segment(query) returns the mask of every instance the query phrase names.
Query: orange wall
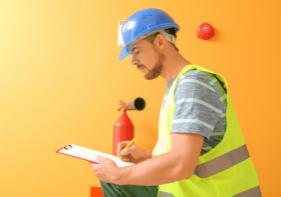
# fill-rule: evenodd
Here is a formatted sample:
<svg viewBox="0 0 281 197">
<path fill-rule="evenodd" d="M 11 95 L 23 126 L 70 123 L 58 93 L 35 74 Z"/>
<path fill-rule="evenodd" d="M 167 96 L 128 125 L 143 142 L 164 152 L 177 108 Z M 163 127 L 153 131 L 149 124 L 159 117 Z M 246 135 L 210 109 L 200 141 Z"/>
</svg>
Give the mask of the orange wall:
<svg viewBox="0 0 281 197">
<path fill-rule="evenodd" d="M 117 61 L 121 48 L 117 48 L 117 20 L 125 20 L 132 14 L 139 10 L 150 7 L 162 9 L 170 14 L 181 27 L 177 41 L 180 51 L 189 61 L 224 75 L 228 81 L 231 97 L 243 130 L 247 144 L 259 177 L 263 196 L 267 197 L 280 196 L 281 192 L 278 193 L 280 171 L 279 144 L 281 135 L 279 123 L 280 113 L 280 64 L 280 1 L 273 0 L 261 1 L 247 1 L 243 0 L 185 1 L 176 0 L 172 1 L 152 0 L 135 1 L 125 0 L 121 1 L 73 0 L 24 0 L 1 0 L 0 5 L 0 151 L 1 158 L 0 171 L 0 197 L 7 197 L 48 197 L 52 196 L 87 197 L 89 185 L 98 183 L 87 162 L 53 153 L 62 146 L 72 143 L 108 153 L 112 152 L 112 128 L 120 113 L 116 111 L 119 106 L 118 100 L 130 101 L 140 96 L 147 100 L 147 108 L 142 112 L 128 112 L 136 128 L 137 144 L 145 148 L 153 148 L 157 139 L 157 124 L 160 107 L 167 83 L 162 79 L 147 81 L 143 78 L 143 74 L 134 67 L 130 66 L 130 57 L 122 61 Z M 207 42 L 196 38 L 196 29 L 202 22 L 207 22 L 215 26 L 216 36 Z"/>
</svg>

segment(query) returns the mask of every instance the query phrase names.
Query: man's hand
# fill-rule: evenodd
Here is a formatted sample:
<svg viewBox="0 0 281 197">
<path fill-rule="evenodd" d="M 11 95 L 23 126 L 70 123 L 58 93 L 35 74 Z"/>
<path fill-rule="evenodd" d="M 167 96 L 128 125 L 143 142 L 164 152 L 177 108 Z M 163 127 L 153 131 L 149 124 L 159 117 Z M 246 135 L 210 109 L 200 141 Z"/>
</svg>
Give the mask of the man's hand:
<svg viewBox="0 0 281 197">
<path fill-rule="evenodd" d="M 119 153 L 121 154 L 120 159 L 126 162 L 129 162 L 138 163 L 149 158 L 152 158 L 151 151 L 149 150 L 145 150 L 139 147 L 133 143 L 131 146 L 125 149 L 124 149 L 126 146 L 130 141 L 124 141 L 118 143 L 117 153 L 119 154 Z"/>
<path fill-rule="evenodd" d="M 198 134 L 188 133 L 171 133 L 172 146 L 169 152 L 161 154 L 153 158 L 144 160 L 135 165 L 123 168 L 119 168 L 118 172 L 119 176 L 114 182 L 119 185 L 139 185 L 146 186 L 159 185 L 178 181 L 190 178 L 193 174 L 197 164 L 201 151 L 204 139 L 204 136 Z"/>
<path fill-rule="evenodd" d="M 90 165 L 94 172 L 96 176 L 96 177 L 105 182 L 110 183 L 115 183 L 115 181 L 118 177 L 118 168 L 115 162 L 110 159 L 101 156 L 97 156 L 97 160 L 98 160 L 100 164 L 97 164 L 89 162 Z"/>
</svg>

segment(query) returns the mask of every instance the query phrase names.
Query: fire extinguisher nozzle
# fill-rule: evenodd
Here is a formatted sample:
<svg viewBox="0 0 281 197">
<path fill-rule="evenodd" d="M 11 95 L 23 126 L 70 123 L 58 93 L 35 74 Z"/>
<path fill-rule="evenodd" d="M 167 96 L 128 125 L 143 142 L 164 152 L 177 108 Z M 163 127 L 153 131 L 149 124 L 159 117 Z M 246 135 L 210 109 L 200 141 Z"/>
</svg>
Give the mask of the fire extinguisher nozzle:
<svg viewBox="0 0 281 197">
<path fill-rule="evenodd" d="M 146 104 L 145 100 L 143 98 L 139 97 L 134 100 L 130 102 L 125 105 L 124 106 L 124 110 L 136 110 L 141 111 L 145 108 Z"/>
</svg>

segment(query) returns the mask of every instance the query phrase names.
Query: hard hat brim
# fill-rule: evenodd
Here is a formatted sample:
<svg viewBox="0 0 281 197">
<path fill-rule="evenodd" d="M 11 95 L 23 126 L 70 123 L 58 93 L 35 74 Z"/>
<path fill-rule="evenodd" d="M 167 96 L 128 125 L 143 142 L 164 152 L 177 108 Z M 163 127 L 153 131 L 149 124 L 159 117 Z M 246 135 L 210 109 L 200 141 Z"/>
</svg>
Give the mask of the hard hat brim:
<svg viewBox="0 0 281 197">
<path fill-rule="evenodd" d="M 129 54 L 130 56 L 130 52 L 127 47 L 126 45 L 122 50 L 120 54 L 119 55 L 119 60 L 121 60 L 128 56 Z"/>
</svg>

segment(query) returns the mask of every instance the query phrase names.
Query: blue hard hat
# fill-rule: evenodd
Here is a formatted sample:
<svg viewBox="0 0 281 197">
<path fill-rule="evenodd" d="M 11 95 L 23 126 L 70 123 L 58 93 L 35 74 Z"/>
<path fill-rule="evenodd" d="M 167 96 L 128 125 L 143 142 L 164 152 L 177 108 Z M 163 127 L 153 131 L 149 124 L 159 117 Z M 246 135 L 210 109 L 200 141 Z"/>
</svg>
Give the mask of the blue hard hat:
<svg viewBox="0 0 281 197">
<path fill-rule="evenodd" d="M 168 14 L 161 10 L 154 8 L 150 8 L 148 9 L 140 10 L 128 18 L 122 27 L 122 32 L 125 45 L 119 56 L 119 60 L 121 60 L 128 56 L 130 52 L 128 48 L 130 44 L 149 35 L 151 32 L 155 33 L 157 29 L 160 29 L 174 27 L 176 32 L 178 32 L 180 28 L 178 24 L 175 23 L 175 22 Z"/>
</svg>

